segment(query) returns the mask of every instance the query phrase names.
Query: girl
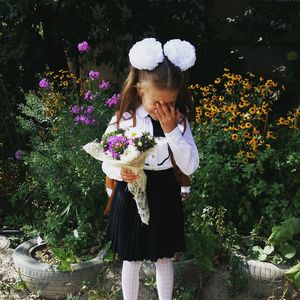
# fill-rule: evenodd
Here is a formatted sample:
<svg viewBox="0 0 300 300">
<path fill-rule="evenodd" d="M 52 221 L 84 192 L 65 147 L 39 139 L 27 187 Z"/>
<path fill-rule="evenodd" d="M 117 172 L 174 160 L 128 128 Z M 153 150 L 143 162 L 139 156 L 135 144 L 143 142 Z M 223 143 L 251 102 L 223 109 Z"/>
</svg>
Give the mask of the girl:
<svg viewBox="0 0 300 300">
<path fill-rule="evenodd" d="M 148 38 L 134 44 L 129 53 L 131 68 L 121 94 L 116 116 L 113 117 L 105 133 L 114 131 L 118 128 L 125 128 L 133 125 L 156 136 L 166 137 L 168 143 L 147 158 L 145 163 L 144 170 L 147 176 L 147 186 L 146 191 L 150 214 L 149 226 L 142 223 L 133 197 L 127 188 L 127 183 L 133 183 L 137 178 L 131 171 L 125 168 L 120 169 L 103 161 L 102 168 L 108 177 L 115 179 L 117 183 L 113 196 L 112 205 L 107 232 L 107 236 L 111 243 L 111 249 L 116 252 L 123 263 L 121 276 L 123 296 L 125 300 L 136 300 L 138 296 L 139 278 L 139 270 L 144 259 L 154 261 L 156 268 L 156 278 L 159 300 L 171 300 L 172 296 L 174 271 L 172 258 L 176 252 L 185 251 L 183 211 L 182 207 L 180 187 L 175 178 L 174 171 L 170 156 L 172 152 L 177 165 L 184 174 L 190 175 L 197 169 L 199 161 L 197 149 L 188 123 L 185 118 L 191 108 L 191 102 L 187 89 L 188 69 L 195 64 L 195 49 L 189 42 L 178 40 L 170 40 L 162 47 L 161 43 L 152 38 Z"/>
</svg>

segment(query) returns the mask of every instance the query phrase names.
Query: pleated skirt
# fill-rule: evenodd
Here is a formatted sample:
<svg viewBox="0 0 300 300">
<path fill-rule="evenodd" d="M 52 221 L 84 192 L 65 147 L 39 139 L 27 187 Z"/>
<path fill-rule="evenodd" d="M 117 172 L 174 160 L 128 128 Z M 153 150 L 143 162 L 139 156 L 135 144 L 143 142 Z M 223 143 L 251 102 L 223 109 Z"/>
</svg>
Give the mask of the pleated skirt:
<svg viewBox="0 0 300 300">
<path fill-rule="evenodd" d="M 174 176 L 173 168 L 160 171 L 153 171 L 145 170 L 147 177 L 147 187 L 146 191 L 150 214 L 149 225 L 143 224 L 138 213 L 136 204 L 132 194 L 128 190 L 127 183 L 122 181 L 118 181 L 112 202 L 112 206 L 107 229 L 107 240 L 111 242 L 111 250 L 116 253 L 121 260 L 135 261 L 144 259 L 154 261 L 165 257 L 172 258 L 176 252 L 186 251 L 184 232 L 184 225 L 183 210 L 180 192 L 180 187 Z"/>
</svg>

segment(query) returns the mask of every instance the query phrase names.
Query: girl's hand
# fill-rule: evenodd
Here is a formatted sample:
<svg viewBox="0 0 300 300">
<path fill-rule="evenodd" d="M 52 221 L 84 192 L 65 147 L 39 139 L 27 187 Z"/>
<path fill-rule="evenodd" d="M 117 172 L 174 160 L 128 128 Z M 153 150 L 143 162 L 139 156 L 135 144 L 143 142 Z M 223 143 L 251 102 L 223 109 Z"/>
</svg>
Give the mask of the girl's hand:
<svg viewBox="0 0 300 300">
<path fill-rule="evenodd" d="M 171 105 L 167 105 L 167 104 L 161 101 L 160 101 L 155 104 L 156 109 L 155 110 L 156 117 L 158 118 L 158 119 L 164 132 L 167 133 L 171 132 L 171 131 L 177 127 L 180 115 L 179 110 L 174 108 L 176 107 Z"/>
<path fill-rule="evenodd" d="M 134 183 L 138 178 L 138 176 L 133 173 L 130 169 L 125 168 L 121 168 L 121 176 L 123 180 L 124 181 L 128 183 Z"/>
</svg>

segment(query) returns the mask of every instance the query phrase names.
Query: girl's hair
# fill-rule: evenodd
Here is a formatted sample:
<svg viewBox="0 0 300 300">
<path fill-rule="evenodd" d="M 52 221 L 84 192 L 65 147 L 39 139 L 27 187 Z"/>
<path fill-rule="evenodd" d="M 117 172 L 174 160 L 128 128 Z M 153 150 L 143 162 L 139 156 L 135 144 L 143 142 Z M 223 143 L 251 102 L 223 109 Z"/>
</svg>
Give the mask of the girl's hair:
<svg viewBox="0 0 300 300">
<path fill-rule="evenodd" d="M 131 66 L 128 77 L 125 82 L 120 96 L 120 100 L 117 106 L 117 123 L 119 123 L 125 111 L 131 113 L 141 104 L 141 100 L 138 94 L 137 87 L 137 83 L 149 80 L 156 87 L 162 90 L 166 89 L 179 91 L 176 102 L 176 106 L 182 114 L 189 118 L 189 119 L 193 117 L 193 109 L 191 97 L 188 88 L 188 82 L 189 76 L 188 71 L 182 71 L 171 63 L 167 57 L 164 57 L 163 62 L 158 65 L 155 69 L 150 71 L 146 70 L 139 70 Z"/>
</svg>

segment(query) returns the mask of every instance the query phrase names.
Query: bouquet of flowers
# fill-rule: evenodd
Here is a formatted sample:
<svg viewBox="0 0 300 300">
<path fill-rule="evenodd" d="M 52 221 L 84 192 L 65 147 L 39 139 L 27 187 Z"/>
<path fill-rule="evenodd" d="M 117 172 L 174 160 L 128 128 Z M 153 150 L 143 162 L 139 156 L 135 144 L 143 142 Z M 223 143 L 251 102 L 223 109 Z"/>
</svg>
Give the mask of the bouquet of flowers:
<svg viewBox="0 0 300 300">
<path fill-rule="evenodd" d="M 146 184 L 147 178 L 143 170 L 146 157 L 154 151 L 156 147 L 160 147 L 165 143 L 165 139 L 154 137 L 148 132 L 143 132 L 136 128 L 128 128 L 126 129 L 122 129 L 103 135 L 101 142 L 94 141 L 85 145 L 83 149 L 93 157 L 99 160 L 108 162 L 113 165 L 130 169 L 134 174 L 138 175 L 138 179 L 133 183 L 128 183 L 128 189 L 133 195 L 136 202 L 139 214 L 143 223 L 148 224 L 150 219 L 148 204 L 146 196 Z"/>
</svg>

